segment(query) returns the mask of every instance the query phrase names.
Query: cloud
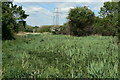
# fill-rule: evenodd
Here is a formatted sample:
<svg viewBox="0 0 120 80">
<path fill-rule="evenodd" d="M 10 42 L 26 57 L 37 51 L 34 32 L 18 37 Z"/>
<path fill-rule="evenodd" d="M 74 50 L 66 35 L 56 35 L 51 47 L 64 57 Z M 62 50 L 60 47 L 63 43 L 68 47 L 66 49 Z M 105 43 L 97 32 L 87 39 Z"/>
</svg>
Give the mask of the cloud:
<svg viewBox="0 0 120 80">
<path fill-rule="evenodd" d="M 72 6 L 70 7 L 60 8 L 60 11 L 63 12 L 67 12 L 71 9 L 75 7 Z"/>
<path fill-rule="evenodd" d="M 68 15 L 68 11 L 69 13 L 70 9 L 75 8 L 72 6 L 70 7 L 60 8 L 60 17 L 62 18 L 66 18 Z"/>
<path fill-rule="evenodd" d="M 92 4 L 91 2 L 89 6 L 92 11 L 93 11 L 97 14 L 98 11 L 100 11 L 100 8 L 103 7 L 104 3 L 102 2 L 93 2 Z"/>
<path fill-rule="evenodd" d="M 101 2 L 110 1 L 112 0 L 13 0 L 16 2 Z"/>
<path fill-rule="evenodd" d="M 52 11 L 51 13 L 49 10 L 42 7 L 36 6 L 30 6 L 28 7 L 24 7 L 24 10 L 29 14 L 41 14 L 48 15 L 48 16 L 52 15 Z"/>
<path fill-rule="evenodd" d="M 103 6 L 97 6 L 92 9 L 94 10 L 101 10 L 99 9 Z"/>
<path fill-rule="evenodd" d="M 60 3 L 56 4 L 56 7 L 60 8 L 71 7 L 72 5 L 72 7 L 77 4 L 73 2 L 62 2 L 64 3 Z"/>
<path fill-rule="evenodd" d="M 40 7 L 29 6 L 31 7 L 24 7 L 24 10 L 28 13 L 37 13 L 42 11 L 44 9 Z"/>
<path fill-rule="evenodd" d="M 69 8 L 73 8 L 77 6 L 86 6 L 90 9 L 95 12 L 95 16 L 96 14 L 97 16 L 100 9 L 100 6 L 101 8 L 103 6 L 103 2 L 83 2 L 79 3 L 81 2 L 77 2 L 71 3 L 73 2 L 70 2 L 66 3 L 62 3 L 56 4 L 56 7 L 60 8 L 62 10 L 60 12 L 66 13 L 67 12 L 71 9 Z M 68 15 L 62 15 L 64 17 Z"/>
<path fill-rule="evenodd" d="M 100 8 L 101 7 L 103 6 L 103 2 L 90 2 L 91 1 L 93 0 L 90 0 L 89 2 L 74 2 L 76 1 L 72 2 L 68 2 L 56 3 L 49 3 L 33 2 L 16 2 L 14 3 L 22 6 L 23 6 L 23 8 L 26 12 L 26 13 L 30 15 L 26 20 L 29 25 L 34 25 L 32 26 L 38 25 L 36 26 L 45 25 L 52 25 L 53 23 L 53 16 L 57 15 L 54 13 L 53 15 L 54 9 L 55 8 L 59 8 L 58 12 L 59 11 L 60 12 L 59 15 L 59 24 L 62 24 L 66 22 L 67 21 L 66 17 L 68 16 L 68 10 L 69 12 L 70 8 L 73 8 L 77 6 L 88 6 L 91 10 L 95 12 L 95 14 L 98 14 L 98 12 Z M 25 0 L 23 1 L 27 1 L 29 0 Z M 66 1 L 71 1 L 69 0 L 68 0 Z M 47 0 L 43 0 L 45 1 Z"/>
<path fill-rule="evenodd" d="M 24 7 L 22 8 L 27 12 L 25 13 L 29 14 L 28 18 L 26 20 L 29 25 L 36 26 L 40 26 L 46 24 L 46 25 L 49 24 L 49 25 L 53 23 L 52 21 L 53 15 L 53 13 L 49 10 L 45 8 L 38 6 L 29 6 L 31 5 Z"/>
</svg>

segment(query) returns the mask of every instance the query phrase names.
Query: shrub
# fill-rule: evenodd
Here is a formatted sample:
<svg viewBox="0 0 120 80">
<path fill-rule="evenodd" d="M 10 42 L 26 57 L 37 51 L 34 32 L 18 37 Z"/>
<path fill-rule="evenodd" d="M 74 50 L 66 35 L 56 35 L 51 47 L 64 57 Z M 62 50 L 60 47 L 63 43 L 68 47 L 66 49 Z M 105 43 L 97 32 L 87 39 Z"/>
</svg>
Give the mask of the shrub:
<svg viewBox="0 0 120 80">
<path fill-rule="evenodd" d="M 51 32 L 51 27 L 54 27 L 51 25 L 47 25 L 39 27 L 38 32 L 42 32 L 40 33 L 47 32 Z"/>
</svg>

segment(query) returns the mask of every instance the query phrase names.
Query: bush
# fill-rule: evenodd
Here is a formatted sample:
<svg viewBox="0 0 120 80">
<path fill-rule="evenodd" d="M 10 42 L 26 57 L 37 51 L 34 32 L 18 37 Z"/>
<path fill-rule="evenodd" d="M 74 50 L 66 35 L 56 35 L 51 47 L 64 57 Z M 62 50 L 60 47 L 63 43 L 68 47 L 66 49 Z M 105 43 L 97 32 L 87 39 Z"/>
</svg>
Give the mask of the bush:
<svg viewBox="0 0 120 80">
<path fill-rule="evenodd" d="M 67 23 L 63 23 L 65 24 L 61 27 L 61 34 L 70 35 L 70 27 L 68 22 Z"/>
<path fill-rule="evenodd" d="M 33 32 L 33 27 L 28 25 L 27 24 L 25 31 L 26 32 Z"/>
<path fill-rule="evenodd" d="M 36 31 L 38 32 L 42 32 L 40 33 L 47 32 L 51 32 L 51 27 L 54 27 L 52 25 L 48 25 L 47 27 L 46 25 L 44 26 L 38 27 L 40 28 Z"/>
<path fill-rule="evenodd" d="M 71 9 L 69 13 L 67 18 L 69 19 L 70 33 L 72 35 L 77 36 L 81 36 L 86 35 L 86 32 L 84 32 L 87 27 L 88 29 L 88 26 L 92 25 L 92 24 L 94 20 L 94 16 L 95 18 L 94 14 L 95 13 L 91 11 L 88 7 L 84 6 L 85 7 L 77 7 L 73 9 Z"/>
</svg>

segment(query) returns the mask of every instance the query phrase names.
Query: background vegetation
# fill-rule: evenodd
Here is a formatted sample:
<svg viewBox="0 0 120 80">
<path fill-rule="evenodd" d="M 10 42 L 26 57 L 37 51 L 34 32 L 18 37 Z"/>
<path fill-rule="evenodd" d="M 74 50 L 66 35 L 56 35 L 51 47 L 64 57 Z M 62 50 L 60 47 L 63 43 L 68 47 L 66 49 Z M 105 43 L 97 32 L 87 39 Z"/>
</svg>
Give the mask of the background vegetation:
<svg viewBox="0 0 120 80">
<path fill-rule="evenodd" d="M 97 34 L 105 36 L 113 36 L 117 35 L 117 29 L 118 25 L 117 27 L 118 21 L 118 11 L 119 5 L 118 7 L 118 2 L 105 2 L 103 7 L 101 7 L 99 14 L 99 15 L 97 18 L 92 11 L 85 6 L 86 7 L 78 7 L 70 10 L 68 18 L 69 20 L 69 30 L 71 35 L 80 36 L 84 36 L 93 34 Z"/>
<path fill-rule="evenodd" d="M 77 7 L 73 9 L 70 10 L 67 18 L 68 20 L 68 22 L 63 25 L 56 27 L 52 25 L 44 26 L 40 27 L 40 28 L 37 26 L 34 27 L 30 26 L 27 25 L 25 28 L 25 23 L 27 23 L 23 20 L 28 16 L 22 8 L 21 6 L 13 5 L 12 2 L 3 2 L 2 5 L 3 5 L 2 10 L 2 15 L 3 13 L 2 19 L 2 23 L 3 23 L 2 27 L 3 35 L 3 40 L 8 39 L 14 39 L 14 33 L 16 33 L 20 31 L 27 32 L 41 32 L 39 33 L 48 32 L 52 32 L 54 34 L 64 34 L 78 36 L 84 36 L 95 35 L 112 36 L 118 36 L 119 34 L 119 2 L 105 2 L 103 6 L 100 10 L 99 12 L 99 16 L 95 16 L 93 11 L 92 11 L 85 6 L 83 7 Z"/>
</svg>

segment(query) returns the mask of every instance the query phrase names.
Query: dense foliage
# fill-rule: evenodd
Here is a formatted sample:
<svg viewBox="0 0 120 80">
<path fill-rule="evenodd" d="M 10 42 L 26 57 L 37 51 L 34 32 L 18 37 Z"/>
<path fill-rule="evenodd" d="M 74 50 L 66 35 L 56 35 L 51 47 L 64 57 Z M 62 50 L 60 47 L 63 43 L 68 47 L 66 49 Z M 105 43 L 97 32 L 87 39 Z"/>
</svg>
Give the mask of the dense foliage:
<svg viewBox="0 0 120 80">
<path fill-rule="evenodd" d="M 51 27 L 53 27 L 53 25 L 47 25 L 49 26 L 45 25 L 38 28 L 40 29 L 37 31 L 42 33 L 45 32 L 51 32 Z"/>
<path fill-rule="evenodd" d="M 118 35 L 117 28 L 118 30 L 118 22 L 119 24 L 118 20 L 119 16 L 118 18 L 118 8 L 119 10 L 118 2 L 105 2 L 103 6 L 104 7 L 101 7 L 99 14 L 99 16 L 94 16 L 94 13 L 89 9 L 85 6 L 86 7 L 77 7 L 73 9 L 71 9 L 69 13 L 67 19 L 68 17 L 69 22 L 68 23 L 69 27 L 67 27 L 68 31 L 67 29 L 67 34 L 75 35 L 76 36 L 89 35 L 93 34 L 97 34 L 105 36 L 114 36 Z"/>
<path fill-rule="evenodd" d="M 118 2 L 105 2 L 103 7 L 101 7 L 101 9 L 99 13 L 102 20 L 102 22 L 100 23 L 103 28 L 102 30 L 103 32 L 104 30 L 103 35 L 116 35 L 117 34 L 117 30 L 118 18 L 118 11 L 119 7 L 118 6 Z"/>
<path fill-rule="evenodd" d="M 2 3 L 0 1 L 0 40 L 2 40 L 2 20 L 1 22 L 2 16 Z"/>
<path fill-rule="evenodd" d="M 90 31 L 89 33 L 87 29 L 91 27 L 90 25 L 93 23 L 94 19 L 95 15 L 94 17 L 94 12 L 93 12 L 85 6 L 83 7 L 77 7 L 73 9 L 71 9 L 69 13 L 67 19 L 68 17 L 70 28 L 70 34 L 73 35 L 81 36 L 82 35 L 88 35 L 85 33 L 88 33 L 89 35 Z"/>
<path fill-rule="evenodd" d="M 25 31 L 26 32 L 33 32 L 33 26 L 27 25 L 26 24 Z"/>
<path fill-rule="evenodd" d="M 3 54 L 2 58 L 3 62 L 3 69 L 2 67 L 3 74 L 3 78 L 34 78 L 32 77 L 39 78 L 117 78 L 118 76 L 118 48 L 116 44 L 116 38 L 114 38 L 110 36 L 96 36 L 80 37 L 76 37 L 60 35 L 46 35 L 40 34 L 42 35 L 27 35 L 23 37 L 20 37 L 15 40 L 9 40 L 3 41 Z"/>
<path fill-rule="evenodd" d="M 25 21 L 22 21 L 27 18 L 28 15 L 24 13 L 26 12 L 24 10 L 23 11 L 21 6 L 13 5 L 13 3 L 11 2 L 2 2 L 2 38 L 3 40 L 10 39 L 14 39 L 14 33 L 20 31 L 18 30 L 22 30 L 25 28 L 20 28 L 25 26 Z"/>
<path fill-rule="evenodd" d="M 118 37 L 120 43 L 120 8 L 118 8 Z M 120 2 L 119 0 L 118 7 L 120 7 Z"/>
</svg>

